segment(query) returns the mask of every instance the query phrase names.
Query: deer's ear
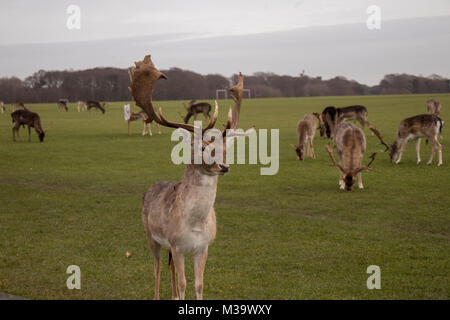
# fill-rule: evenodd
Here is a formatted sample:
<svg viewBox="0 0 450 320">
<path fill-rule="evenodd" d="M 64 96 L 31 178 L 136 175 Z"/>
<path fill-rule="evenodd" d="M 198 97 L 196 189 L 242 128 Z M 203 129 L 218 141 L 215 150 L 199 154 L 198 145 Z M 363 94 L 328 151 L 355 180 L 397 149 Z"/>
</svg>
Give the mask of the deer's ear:
<svg viewBox="0 0 450 320">
<path fill-rule="evenodd" d="M 296 150 L 297 150 L 297 146 L 293 144 L 290 144 L 293 149 Z"/>
</svg>

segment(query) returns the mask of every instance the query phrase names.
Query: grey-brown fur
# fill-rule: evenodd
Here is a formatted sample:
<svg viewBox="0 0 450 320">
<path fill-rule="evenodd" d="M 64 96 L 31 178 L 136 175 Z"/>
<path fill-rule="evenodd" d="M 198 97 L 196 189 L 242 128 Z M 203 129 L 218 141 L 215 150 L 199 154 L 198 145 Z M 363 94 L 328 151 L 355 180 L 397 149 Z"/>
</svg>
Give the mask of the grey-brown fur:
<svg viewBox="0 0 450 320">
<path fill-rule="evenodd" d="M 0 112 L 3 114 L 6 110 L 5 106 L 3 101 L 0 101 Z"/>
<path fill-rule="evenodd" d="M 38 135 L 40 142 L 43 142 L 45 135 L 45 133 L 42 127 L 39 115 L 36 113 L 26 110 L 16 110 L 11 114 L 12 120 L 15 124 L 12 130 L 13 136 L 13 141 L 16 141 L 15 134 L 19 139 L 19 129 L 22 124 L 23 128 L 26 124 L 28 128 L 28 141 L 31 142 L 31 128 L 34 128 Z"/>
<path fill-rule="evenodd" d="M 205 102 L 201 102 L 197 103 L 196 100 L 191 100 L 188 107 L 185 106 L 187 113 L 183 119 L 184 123 L 188 123 L 190 118 L 194 115 L 194 122 L 197 118 L 197 114 L 201 113 L 204 115 L 205 119 L 210 118 L 211 105 L 210 104 Z"/>
<path fill-rule="evenodd" d="M 420 154 L 420 138 L 424 137 L 432 143 L 432 152 L 427 163 L 429 165 L 431 164 L 436 150 L 438 153 L 438 166 L 442 165 L 442 147 L 438 140 L 438 136 L 442 129 L 443 125 L 443 121 L 438 116 L 431 114 L 421 114 L 405 119 L 401 121 L 398 128 L 396 137 L 392 145 L 388 146 L 389 150 L 389 154 L 392 162 L 398 164 L 401 160 L 402 155 L 407 143 L 410 141 L 417 139 L 416 145 L 417 161 L 418 165 L 421 161 Z"/>
<path fill-rule="evenodd" d="M 131 113 L 130 118 L 128 121 L 128 135 L 131 135 L 130 122 L 141 120 L 143 121 L 143 130 L 142 135 L 144 136 L 148 133 L 152 137 L 151 124 L 154 120 L 153 117 L 149 117 L 145 112 L 145 111 L 142 110 L 137 113 Z M 158 132 L 158 134 L 161 134 L 160 126 L 157 122 Z"/>
<path fill-rule="evenodd" d="M 432 98 L 428 100 L 427 101 L 427 112 L 435 115 L 438 116 L 440 115 L 441 109 L 442 108 L 441 103 L 437 100 L 433 98 Z"/>
<path fill-rule="evenodd" d="M 87 110 L 90 111 L 90 109 L 94 108 L 99 110 L 104 114 L 106 111 L 105 106 L 106 108 L 106 103 L 102 103 L 101 105 L 98 101 L 88 101 L 86 102 L 87 108 Z"/>
<path fill-rule="evenodd" d="M 297 145 L 291 145 L 295 151 L 297 155 L 298 160 L 302 160 L 309 156 L 315 159 L 315 155 L 313 145 L 313 141 L 315 133 L 317 126 L 316 120 L 314 115 L 308 114 L 302 117 L 299 121 L 297 125 L 297 134 L 298 140 Z"/>
</svg>

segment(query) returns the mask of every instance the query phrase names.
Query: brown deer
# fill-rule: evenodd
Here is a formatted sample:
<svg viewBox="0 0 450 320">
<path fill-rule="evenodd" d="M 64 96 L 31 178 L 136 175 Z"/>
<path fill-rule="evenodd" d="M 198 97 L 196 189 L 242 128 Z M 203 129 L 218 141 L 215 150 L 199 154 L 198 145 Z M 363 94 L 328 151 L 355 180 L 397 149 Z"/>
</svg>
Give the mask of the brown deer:
<svg viewBox="0 0 450 320">
<path fill-rule="evenodd" d="M 87 101 L 86 103 L 87 107 L 87 110 L 90 111 L 90 109 L 95 108 L 93 109 L 98 109 L 104 114 L 106 111 L 107 104 L 104 101 L 101 105 L 98 101 Z"/>
<path fill-rule="evenodd" d="M 17 131 L 17 136 L 20 140 L 19 133 L 19 129 L 22 124 L 23 128 L 26 124 L 28 128 L 28 141 L 31 142 L 31 127 L 33 127 L 38 135 L 40 142 L 43 142 L 45 136 L 45 132 L 42 128 L 40 118 L 38 114 L 27 110 L 16 110 L 11 114 L 12 120 L 15 124 L 12 130 L 13 136 L 13 141 L 16 141 L 15 135 Z"/>
<path fill-rule="evenodd" d="M 394 142 L 390 145 L 385 142 L 384 141 L 379 131 L 372 127 L 370 128 L 380 140 L 381 144 L 383 144 L 388 152 L 392 163 L 398 164 L 401 160 L 402 155 L 408 142 L 417 139 L 416 146 L 417 160 L 417 164 L 420 164 L 421 160 L 420 155 L 420 138 L 424 137 L 432 143 L 432 151 L 427 165 L 431 165 L 436 149 L 438 152 L 438 166 L 442 166 L 442 147 L 438 140 L 438 135 L 442 132 L 443 122 L 441 118 L 433 114 L 423 114 L 404 119 L 400 122 Z"/>
<path fill-rule="evenodd" d="M 211 104 L 205 102 L 201 102 L 197 103 L 196 100 L 191 100 L 189 103 L 189 107 L 184 104 L 185 110 L 186 108 L 187 113 L 183 118 L 184 123 L 188 123 L 190 118 L 194 115 L 194 122 L 197 118 L 197 114 L 199 113 L 203 113 L 204 117 L 210 119 Z"/>
<path fill-rule="evenodd" d="M 147 133 L 151 136 L 152 136 L 151 125 L 151 121 L 152 123 L 154 119 L 149 117 L 146 113 L 146 112 L 142 110 L 136 113 L 131 113 L 131 109 L 130 108 L 130 112 L 128 120 L 127 119 L 128 125 L 128 135 L 131 135 L 131 132 L 130 123 L 134 121 L 141 120 L 143 121 L 143 130 L 142 134 L 144 137 Z M 158 134 L 161 134 L 160 126 L 157 122 L 158 132 Z"/>
<path fill-rule="evenodd" d="M 439 116 L 441 111 L 441 103 L 437 100 L 433 98 L 427 100 L 427 112 L 433 114 L 437 116 Z"/>
<path fill-rule="evenodd" d="M 292 147 L 295 151 L 297 155 L 298 160 L 302 160 L 309 156 L 315 160 L 315 155 L 313 145 L 313 141 L 317 125 L 314 115 L 308 114 L 302 117 L 299 121 L 297 125 L 297 131 L 298 141 L 297 145 L 291 144 Z"/>
<path fill-rule="evenodd" d="M 354 183 L 358 178 L 358 188 L 363 189 L 361 173 L 364 170 L 370 170 L 369 166 L 375 159 L 376 152 L 371 154 L 371 161 L 365 166 L 362 165 L 363 155 L 366 149 L 366 139 L 364 133 L 361 129 L 350 123 L 342 122 L 335 127 L 333 134 L 333 139 L 338 156 L 339 162 L 336 161 L 333 154 L 334 150 L 330 145 L 326 144 L 326 149 L 334 165 L 339 169 L 340 173 L 339 185 L 341 190 L 352 191 Z"/>
<path fill-rule="evenodd" d="M 224 162 L 207 164 L 203 159 L 200 164 L 187 164 L 182 181 L 160 181 L 151 186 L 144 196 L 143 202 L 142 217 L 146 232 L 150 249 L 154 256 L 155 276 L 155 299 L 159 299 L 159 289 L 161 265 L 161 246 L 168 247 L 173 258 L 170 264 L 172 291 L 172 299 L 185 299 L 186 282 L 184 264 L 184 257 L 188 254 L 194 254 L 195 289 L 197 299 L 203 299 L 203 276 L 208 253 L 208 247 L 214 239 L 216 234 L 216 220 L 214 206 L 219 175 L 225 175 L 229 170 L 229 165 Z M 130 69 L 130 90 L 136 102 L 145 112 L 163 126 L 174 128 L 181 128 L 194 133 L 195 127 L 190 124 L 171 122 L 163 116 L 161 111 L 157 114 L 152 103 L 152 93 L 158 79 L 168 77 L 155 68 L 149 54 L 143 60 L 135 63 L 136 67 Z M 243 82 L 243 77 L 240 73 L 238 84 L 230 89 L 235 103 L 234 113 L 230 106 L 226 127 L 222 134 L 228 138 L 229 131 L 237 129 L 242 98 Z M 218 116 L 218 106 L 216 101 L 214 115 L 202 132 L 213 128 Z M 202 148 L 206 150 L 214 140 L 202 141 Z M 177 292 L 176 273 L 178 277 L 178 283 L 179 297 Z M 222 149 L 225 153 L 226 146 Z"/>
<path fill-rule="evenodd" d="M 324 109 L 319 117 L 319 125 L 320 133 L 322 137 L 326 134 L 327 138 L 333 138 L 334 127 L 341 122 L 347 120 L 355 120 L 359 122 L 364 130 L 366 125 L 370 126 L 370 124 L 367 120 L 367 111 L 366 107 L 359 105 L 354 105 L 342 108 L 337 108 L 333 106 L 329 106 Z"/>
<path fill-rule="evenodd" d="M 66 99 L 59 99 L 57 103 L 58 109 L 58 111 L 65 110 L 67 112 L 68 112 L 68 108 L 67 106 L 68 100 Z"/>
</svg>

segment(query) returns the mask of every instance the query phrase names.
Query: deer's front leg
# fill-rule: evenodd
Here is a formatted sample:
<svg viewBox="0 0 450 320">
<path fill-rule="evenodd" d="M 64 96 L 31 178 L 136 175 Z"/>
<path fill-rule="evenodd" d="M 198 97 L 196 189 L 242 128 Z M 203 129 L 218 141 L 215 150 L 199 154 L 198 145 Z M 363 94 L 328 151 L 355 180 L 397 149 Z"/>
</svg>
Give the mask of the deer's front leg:
<svg viewBox="0 0 450 320">
<path fill-rule="evenodd" d="M 208 254 L 208 249 L 207 247 L 204 251 L 194 256 L 194 261 L 195 283 L 195 288 L 197 300 L 202 300 L 203 298 L 203 279 L 204 271 Z"/>
<path fill-rule="evenodd" d="M 171 248 L 172 255 L 174 266 L 175 266 L 175 270 L 178 276 L 178 284 L 179 296 L 180 300 L 184 300 L 185 298 L 186 280 L 185 276 L 184 263 L 184 255 L 181 253 L 176 251 L 175 248 Z"/>
<path fill-rule="evenodd" d="M 416 144 L 417 161 L 417 164 L 420 164 L 421 160 L 420 155 L 420 145 L 421 141 L 420 138 L 418 138 Z"/>
<path fill-rule="evenodd" d="M 31 129 L 29 125 L 28 128 L 28 142 L 31 142 Z"/>
</svg>

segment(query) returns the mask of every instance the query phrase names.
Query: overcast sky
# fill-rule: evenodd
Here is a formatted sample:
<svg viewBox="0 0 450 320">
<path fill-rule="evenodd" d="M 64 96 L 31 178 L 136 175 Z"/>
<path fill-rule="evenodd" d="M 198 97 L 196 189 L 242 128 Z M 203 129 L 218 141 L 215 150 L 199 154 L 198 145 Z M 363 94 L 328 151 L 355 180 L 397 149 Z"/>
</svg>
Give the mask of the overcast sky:
<svg viewBox="0 0 450 320">
<path fill-rule="evenodd" d="M 42 68 L 79 69 L 93 66 L 89 55 L 83 55 L 85 61 L 78 59 L 75 64 L 67 60 L 67 65 L 40 63 L 35 55 L 36 65 L 30 65 L 28 69 L 8 61 L 12 56 L 11 50 L 1 50 L 7 48 L 18 48 L 18 44 L 39 44 L 43 46 L 30 47 L 37 53 L 47 44 L 88 41 L 146 36 L 165 41 L 188 40 L 226 36 L 242 36 L 294 30 L 300 28 L 357 24 L 364 28 L 368 15 L 366 10 L 369 5 L 377 5 L 381 8 L 382 30 L 377 32 L 383 31 L 383 22 L 394 20 L 424 17 L 450 17 L 450 0 L 394 0 L 297 0 L 266 1 L 262 0 L 228 0 L 224 1 L 204 0 L 144 0 L 110 1 L 102 0 L 91 1 L 77 0 L 64 1 L 1 0 L 0 5 L 0 76 L 10 76 L 14 74 L 23 77 Z M 190 56 L 195 59 L 191 52 L 176 52 L 176 46 L 170 56 L 180 55 L 179 59 L 175 59 L 173 66 L 190 68 L 194 71 L 209 72 L 221 72 L 228 76 L 237 70 L 226 70 L 222 67 L 216 69 L 211 64 L 207 70 L 201 66 L 201 61 L 194 63 L 187 61 L 187 65 L 177 65 L 175 61 L 185 61 L 184 56 Z M 81 30 L 69 30 L 66 25 L 69 15 L 66 11 L 68 6 L 74 4 L 81 9 Z M 287 66 L 281 66 L 284 57 L 280 57 L 280 68 L 274 65 L 272 70 L 266 70 L 264 65 L 259 69 L 253 64 L 254 69 L 247 72 L 266 71 L 285 72 Z M 125 62 L 117 64 L 117 59 L 103 60 L 101 66 L 111 66 L 124 67 Z M 359 77 L 365 81 L 376 82 L 374 75 L 370 78 Z M 131 55 L 121 57 L 125 61 L 138 58 Z M 155 40 L 148 50 L 158 50 Z M 447 61 L 442 61 L 444 69 L 449 69 Z M 449 45 L 447 40 L 443 48 L 448 51 Z M 299 74 L 297 68 L 289 74 Z M 352 75 L 363 71 L 353 70 Z M 102 49 L 98 45 L 96 54 Z M 315 46 L 315 50 L 321 50 L 320 46 Z M 412 73 L 417 70 L 403 70 Z M 62 57 L 54 57 L 57 62 Z M 268 41 L 267 48 L 272 45 Z M 286 49 L 284 54 L 290 55 Z M 436 71 L 430 69 L 429 73 Z"/>
</svg>

